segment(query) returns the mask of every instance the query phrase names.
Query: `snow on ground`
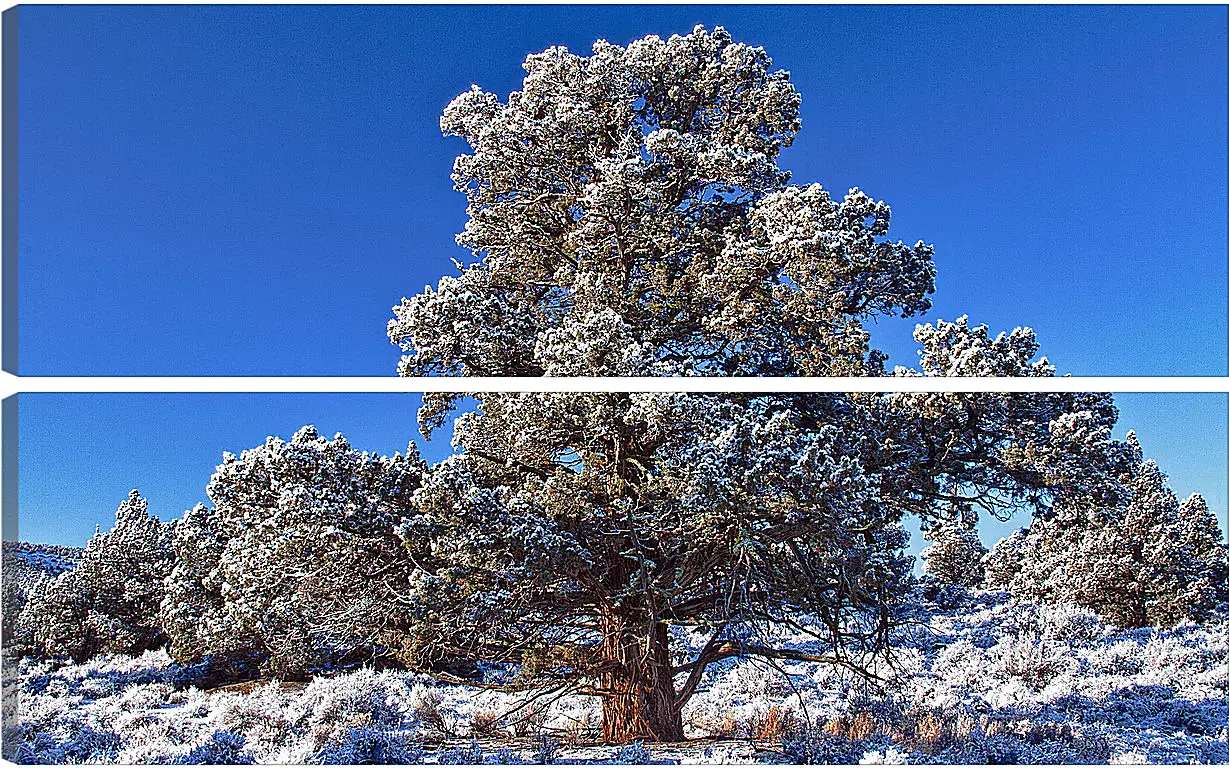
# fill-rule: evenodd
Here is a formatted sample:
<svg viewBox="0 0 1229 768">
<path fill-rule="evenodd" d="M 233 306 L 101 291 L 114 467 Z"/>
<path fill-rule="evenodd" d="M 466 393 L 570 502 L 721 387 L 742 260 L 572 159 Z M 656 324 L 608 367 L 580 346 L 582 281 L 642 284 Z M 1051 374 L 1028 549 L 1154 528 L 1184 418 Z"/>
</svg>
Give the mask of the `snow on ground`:
<svg viewBox="0 0 1229 768">
<path fill-rule="evenodd" d="M 162 652 L 72 664 L 26 660 L 5 666 L 3 757 L 18 763 L 375 763 L 656 762 L 711 763 L 789 762 L 836 763 L 1222 763 L 1229 761 L 1228 730 L 1229 633 L 1224 622 L 1162 630 L 1111 630 L 1082 610 L 1012 604 L 996 593 L 981 593 L 957 609 L 937 612 L 915 630 L 876 671 L 887 681 L 879 692 L 832 666 L 787 663 L 775 668 L 733 659 L 714 666 L 702 689 L 683 710 L 692 742 L 682 745 L 597 745 L 598 703 L 578 695 L 551 701 L 439 683 L 428 676 L 406 672 L 359 670 L 298 685 L 265 681 L 205 691 L 192 685 L 198 670 L 173 664 Z"/>
</svg>

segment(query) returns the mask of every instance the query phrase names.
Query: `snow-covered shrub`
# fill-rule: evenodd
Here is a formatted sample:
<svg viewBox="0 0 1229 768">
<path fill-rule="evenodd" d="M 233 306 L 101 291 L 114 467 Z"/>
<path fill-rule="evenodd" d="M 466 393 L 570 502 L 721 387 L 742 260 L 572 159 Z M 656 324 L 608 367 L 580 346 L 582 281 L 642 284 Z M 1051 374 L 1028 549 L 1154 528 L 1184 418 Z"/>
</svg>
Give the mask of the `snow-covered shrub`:
<svg viewBox="0 0 1229 768">
<path fill-rule="evenodd" d="M 1060 604 L 1058 605 L 1039 605 L 1035 607 L 1034 620 L 1037 631 L 1044 640 L 1072 645 L 1084 645 L 1100 638 L 1107 632 L 1106 628 L 1092 611 L 1077 605 Z"/>
<path fill-rule="evenodd" d="M 301 428 L 288 443 L 274 437 L 238 457 L 226 453 L 206 489 L 215 507 L 200 505 L 186 513 L 174 542 L 176 561 L 162 609 L 173 655 L 180 660 L 210 659 L 215 679 L 253 677 L 258 671 L 285 679 L 304 679 L 316 667 L 332 667 L 386 653 L 384 631 L 395 624 L 399 605 L 388 596 L 405 592 L 395 583 L 412 570 L 408 554 L 392 529 L 409 513 L 409 498 L 419 484 L 424 465 L 412 445 L 405 456 L 384 457 L 356 451 L 339 435 L 327 441 L 312 427 Z"/>
<path fill-rule="evenodd" d="M 867 751 L 858 762 L 861 765 L 904 765 L 908 764 L 908 753 L 899 751 L 890 747 L 884 751 L 874 750 Z"/>
<path fill-rule="evenodd" d="M 470 744 L 438 750 L 435 761 L 442 765 L 478 765 L 483 763 L 484 752 L 477 741 L 471 741 Z"/>
<path fill-rule="evenodd" d="M 1031 632 L 1005 638 L 990 651 L 990 657 L 1006 677 L 1020 679 L 1035 690 L 1043 689 L 1066 668 L 1069 657 L 1060 643 L 1042 638 Z"/>
<path fill-rule="evenodd" d="M 1148 758 L 1147 754 L 1135 750 L 1113 754 L 1107 764 L 1114 765 L 1140 765 L 1149 764 Z"/>
<path fill-rule="evenodd" d="M 276 682 L 258 686 L 243 694 L 214 694 L 212 719 L 221 730 L 244 734 L 249 748 L 262 754 L 274 751 L 286 745 L 293 737 L 294 725 L 291 721 L 293 697 L 282 691 Z"/>
<path fill-rule="evenodd" d="M 305 734 L 313 750 L 323 749 L 326 742 L 339 738 L 351 727 L 361 725 L 384 730 L 420 729 L 421 725 L 412 715 L 410 687 L 402 675 L 365 669 L 331 678 L 317 678 L 307 685 L 289 707 L 288 719 L 301 732 Z"/>
<path fill-rule="evenodd" d="M 409 700 L 410 711 L 433 740 L 442 740 L 455 737 L 458 733 L 460 718 L 454 707 L 447 703 L 438 691 L 426 685 L 418 684 L 412 689 Z"/>
<path fill-rule="evenodd" d="M 420 743 L 403 731 L 389 730 L 367 726 L 352 727 L 329 740 L 324 747 L 312 755 L 311 763 L 353 765 L 370 765 L 391 764 L 398 765 L 419 764 L 423 762 L 423 754 Z"/>
<path fill-rule="evenodd" d="M 534 739 L 534 756 L 533 763 L 543 765 L 553 764 L 556 760 L 559 754 L 561 746 L 557 739 L 546 733 L 541 733 Z"/>
<path fill-rule="evenodd" d="M 521 765 L 530 764 L 530 761 L 526 760 L 515 750 L 508 748 L 500 748 L 493 753 L 485 756 L 484 761 L 485 764 L 501 765 Z"/>
<path fill-rule="evenodd" d="M 254 763 L 251 754 L 245 750 L 245 736 L 224 731 L 216 731 L 203 743 L 194 747 L 186 754 L 176 758 L 170 763 L 178 765 L 249 765 Z"/>
<path fill-rule="evenodd" d="M 1224 687 L 1229 675 L 1229 629 L 1222 623 L 1183 624 L 1171 629 L 1114 630 L 1094 622 L 1084 610 L 1017 603 L 996 592 L 972 593 L 970 606 L 929 616 L 927 633 L 908 636 L 918 646 L 894 649 L 894 655 L 912 655 L 907 671 L 886 683 L 891 693 L 828 676 L 828 665 L 790 662 L 773 680 L 761 666 L 732 657 L 713 667 L 694 701 L 715 712 L 724 705 L 750 736 L 752 724 L 776 707 L 795 713 L 800 729 L 780 741 L 791 761 L 854 763 L 907 756 L 909 764 L 988 763 L 1093 763 L 1144 758 L 1150 762 L 1225 763 L 1229 706 Z M 538 741 L 503 749 L 494 744 L 476 752 L 473 743 L 438 750 L 424 746 L 442 735 L 418 718 L 425 700 L 454 734 L 470 733 L 474 715 L 524 703 L 523 695 L 496 694 L 440 683 L 411 672 L 358 670 L 319 678 L 306 685 L 269 682 L 205 691 L 178 683 L 184 676 L 163 650 L 137 656 L 96 657 L 82 664 L 27 658 L 13 664 L 4 680 L 6 709 L 4 758 L 22 763 L 67 762 L 167 763 L 216 759 L 219 754 L 265 763 L 444 760 L 488 763 L 610 761 L 616 751 L 592 745 L 599 736 L 596 699 L 572 694 L 553 702 Z M 716 746 L 706 758 L 701 746 L 653 748 L 654 758 L 699 762 L 741 762 L 748 758 Z M 1046 683 L 1024 681 L 1037 654 L 1060 671 Z M 549 733 L 563 733 L 572 724 L 574 740 L 560 745 Z M 694 739 L 710 733 L 698 726 L 687 734 Z"/>
<path fill-rule="evenodd" d="M 781 749 L 788 757 L 791 763 L 802 765 L 847 764 L 856 763 L 865 752 L 859 744 L 842 735 L 834 735 L 822 729 L 810 729 L 785 739 L 781 742 Z"/>
<path fill-rule="evenodd" d="M 625 765 L 644 765 L 653 764 L 654 760 L 650 749 L 641 741 L 637 741 L 619 748 L 615 753 L 612 762 L 616 764 Z"/>
<path fill-rule="evenodd" d="M 23 723 L 3 730 L 4 758 L 18 764 L 51 764 L 101 762 L 114 762 L 123 744 L 123 736 L 114 732 L 97 728 L 80 715 L 80 714 L 46 724 Z"/>
<path fill-rule="evenodd" d="M 979 648 L 967 639 L 960 639 L 943 648 L 937 655 L 933 663 L 933 671 L 950 684 L 963 688 L 969 688 L 986 679 L 989 672 L 990 660 L 985 650 Z"/>
</svg>

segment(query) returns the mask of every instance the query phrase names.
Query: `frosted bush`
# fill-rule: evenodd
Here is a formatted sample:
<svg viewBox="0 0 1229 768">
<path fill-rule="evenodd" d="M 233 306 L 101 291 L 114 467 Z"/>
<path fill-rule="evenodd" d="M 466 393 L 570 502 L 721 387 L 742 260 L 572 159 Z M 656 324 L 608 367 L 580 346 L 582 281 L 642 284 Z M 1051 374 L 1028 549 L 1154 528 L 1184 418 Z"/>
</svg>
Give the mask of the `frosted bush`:
<svg viewBox="0 0 1229 768">
<path fill-rule="evenodd" d="M 799 735 L 787 738 L 781 743 L 781 749 L 792 763 L 803 765 L 852 764 L 858 761 L 865 752 L 847 738 L 829 734 L 821 730 L 810 730 Z"/>
<path fill-rule="evenodd" d="M 255 761 L 245 749 L 245 741 L 244 736 L 223 731 L 213 733 L 206 742 L 194 748 L 185 755 L 172 761 L 175 765 L 196 764 L 250 765 Z"/>
<path fill-rule="evenodd" d="M 873 750 L 866 752 L 858 762 L 862 765 L 904 765 L 908 764 L 908 753 L 899 751 L 894 748 L 889 748 L 885 751 Z"/>
<path fill-rule="evenodd" d="M 318 678 L 307 685 L 292 707 L 291 721 L 298 726 L 314 732 L 324 732 L 327 740 L 336 730 L 354 724 L 358 719 L 371 726 L 397 727 L 405 723 L 410 713 L 408 688 L 404 679 L 394 673 L 361 670 L 353 673 L 332 678 Z"/>
<path fill-rule="evenodd" d="M 534 763 L 544 765 L 554 763 L 558 756 L 560 751 L 560 744 L 556 739 L 545 733 L 537 735 L 534 745 Z"/>
<path fill-rule="evenodd" d="M 1089 653 L 1086 657 L 1093 671 L 1102 674 L 1122 676 L 1128 676 L 1138 674 L 1142 664 L 1138 643 L 1128 640 L 1124 640 L 1116 642 L 1111 642 Z"/>
<path fill-rule="evenodd" d="M 728 765 L 743 764 L 749 762 L 747 758 L 741 755 L 734 749 L 730 747 L 710 747 L 705 748 L 700 755 L 688 758 L 685 762 L 693 764 L 716 765 Z"/>
<path fill-rule="evenodd" d="M 1036 690 L 1043 689 L 1055 678 L 1065 670 L 1070 659 L 1065 646 L 1055 640 L 1038 637 L 1034 632 L 1026 632 L 1018 636 L 1004 638 L 988 654 L 997 668 L 1006 678 L 1017 678 Z"/>
<path fill-rule="evenodd" d="M 320 750 L 314 754 L 309 762 L 321 764 L 364 765 L 394 764 L 399 765 L 423 763 L 423 753 L 420 745 L 407 732 L 385 730 L 364 726 L 349 729 L 331 740 Z"/>
<path fill-rule="evenodd" d="M 500 748 L 495 753 L 485 756 L 484 761 L 485 764 L 501 765 L 520 765 L 531 764 L 531 761 L 526 760 L 517 752 L 508 748 Z"/>
<path fill-rule="evenodd" d="M 960 639 L 940 651 L 933 665 L 934 671 L 950 684 L 961 689 L 971 688 L 984 681 L 989 671 L 989 660 L 986 653 L 967 640 Z"/>
<path fill-rule="evenodd" d="M 641 741 L 638 741 L 620 748 L 613 757 L 613 763 L 624 765 L 644 765 L 651 764 L 653 760 L 651 752 Z"/>
<path fill-rule="evenodd" d="M 1106 633 L 1106 629 L 1093 611 L 1077 606 L 1065 604 L 1052 606 L 1045 605 L 1036 607 L 1036 624 L 1042 638 L 1047 640 L 1058 641 L 1073 645 L 1087 643 L 1098 639 Z"/>
<path fill-rule="evenodd" d="M 1140 681 L 1148 684 L 1167 685 L 1180 685 L 1185 677 L 1184 672 L 1192 667 L 1200 655 L 1200 650 L 1187 644 L 1179 637 L 1158 637 L 1153 638 L 1138 651 L 1140 662 Z"/>
<path fill-rule="evenodd" d="M 150 683 L 143 685 L 130 687 L 121 691 L 116 698 L 115 705 L 120 711 L 131 711 L 157 708 L 174 698 L 173 688 L 165 683 Z"/>
<path fill-rule="evenodd" d="M 221 730 L 244 734 L 251 748 L 262 755 L 280 748 L 292 735 L 292 724 L 288 718 L 292 698 L 282 693 L 276 683 L 256 687 L 246 694 L 222 694 L 215 697 L 212 720 Z"/>
<path fill-rule="evenodd" d="M 52 728 L 21 726 L 4 730 L 4 757 L 16 763 L 37 763 L 44 764 L 98 762 L 115 762 L 124 741 L 119 734 L 96 728 L 79 716 L 58 723 Z"/>
<path fill-rule="evenodd" d="M 714 666 L 685 711 L 694 738 L 724 728 L 762 744 L 780 744 L 788 759 L 797 763 L 851 763 L 907 759 L 909 763 L 1096 763 L 1132 761 L 1226 763 L 1229 645 L 1224 624 L 1185 625 L 1169 630 L 1112 630 L 1089 623 L 1085 612 L 1012 603 L 993 593 L 976 593 L 973 606 L 930 616 L 928 632 L 911 634 L 908 644 L 895 650 L 897 669 L 882 691 L 818 664 L 784 663 L 788 676 L 733 658 Z M 406 672 L 361 670 L 318 678 L 305 686 L 271 682 L 206 692 L 183 684 L 186 673 L 159 651 L 138 657 L 96 658 L 82 664 L 25 661 L 7 666 L 3 756 L 16 763 L 165 763 L 229 760 L 263 763 L 478 762 L 511 764 L 527 760 L 540 764 L 586 760 L 632 762 L 637 753 L 583 747 L 599 735 L 600 704 L 594 697 L 567 695 L 553 702 L 525 735 L 538 737 L 515 750 L 471 743 L 424 751 L 423 742 L 475 730 L 474 717 L 504 713 L 524 702 L 525 696 L 477 691 Z M 683 762 L 724 763 L 746 761 L 723 746 L 685 747 Z M 888 670 L 883 659 L 870 661 L 873 669 Z"/>
<path fill-rule="evenodd" d="M 477 741 L 471 741 L 470 744 L 446 749 L 442 749 L 437 752 L 436 762 L 440 764 L 463 765 L 478 765 L 483 763 L 483 751 Z"/>
</svg>

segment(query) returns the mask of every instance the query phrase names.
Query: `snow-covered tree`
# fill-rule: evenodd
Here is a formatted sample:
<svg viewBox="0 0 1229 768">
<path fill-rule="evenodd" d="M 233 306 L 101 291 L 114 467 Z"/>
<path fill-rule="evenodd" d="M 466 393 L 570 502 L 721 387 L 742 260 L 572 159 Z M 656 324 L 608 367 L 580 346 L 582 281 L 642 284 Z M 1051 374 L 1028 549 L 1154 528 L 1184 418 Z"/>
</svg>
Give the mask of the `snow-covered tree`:
<svg viewBox="0 0 1229 768">
<path fill-rule="evenodd" d="M 1061 446 L 1061 430 L 1008 422 L 988 406 L 977 423 L 949 432 L 942 419 L 910 407 L 907 399 L 869 395 L 479 394 L 480 407 L 456 420 L 455 441 L 461 452 L 431 469 L 413 500 L 417 513 L 401 529 L 407 544 L 419 550 L 401 657 L 413 667 L 456 657 L 518 664 L 513 686 L 559 685 L 602 696 L 606 739 L 679 739 L 679 713 L 712 662 L 731 656 L 821 660 L 858 668 L 859 654 L 888 644 L 909 585 L 902 517 L 911 512 L 936 520 L 968 505 L 1003 512 L 1007 503 L 1055 498 L 1071 491 L 1050 482 L 1045 458 L 1024 461 L 1016 454 L 1047 433 Z M 705 631 L 710 640 L 701 653 L 674 659 L 670 638 L 672 625 Z M 803 647 L 778 642 L 784 626 L 810 638 Z M 1004 402 L 1028 400 L 1031 395 L 1003 395 Z"/>
<path fill-rule="evenodd" d="M 1072 496 L 1014 541 L 1014 547 L 996 548 L 987 565 L 1016 596 L 1034 600 L 1075 603 L 1094 610 L 1106 621 L 1123 627 L 1170 626 L 1186 618 L 1202 619 L 1223 595 L 1227 556 L 1217 523 L 1201 496 L 1195 495 L 1180 505 L 1155 461 L 1145 460 L 1134 433 L 1119 445 L 1128 465 L 1120 478 L 1126 494 L 1117 504 L 1098 504 L 1086 497 Z"/>
<path fill-rule="evenodd" d="M 1000 540 L 983 557 L 982 563 L 984 576 L 982 585 L 988 589 L 1008 590 L 1020 571 L 1027 550 L 1031 548 L 1031 543 L 1027 543 L 1030 528 L 1021 528 Z"/>
<path fill-rule="evenodd" d="M 1206 583 L 1212 600 L 1229 602 L 1229 553 L 1217 518 L 1201 494 L 1193 493 L 1179 505 L 1177 536 L 1179 543 L 1191 556 L 1194 561 L 1204 566 L 1197 578 Z"/>
<path fill-rule="evenodd" d="M 517 662 L 517 685 L 550 680 L 601 695 L 607 740 L 679 739 L 680 711 L 712 662 L 732 655 L 819 659 L 856 666 L 856 652 L 886 643 L 908 580 L 900 520 L 907 512 L 932 517 L 1031 504 L 1040 510 L 1064 493 L 1112 488 L 1086 466 L 1103 452 L 1116 413 L 1107 395 L 788 395 L 484 394 L 456 426 L 457 455 L 429 471 L 402 534 L 417 549 L 413 605 L 400 653 L 412 665 L 452 656 Z M 792 186 L 776 159 L 798 132 L 798 93 L 762 50 L 733 42 L 727 31 L 697 29 L 687 36 L 642 38 L 624 48 L 600 40 L 587 58 L 557 47 L 526 59 L 523 87 L 504 101 L 475 87 L 449 104 L 440 125 L 471 146 L 454 164 L 454 185 L 468 196 L 469 223 L 457 240 L 475 256 L 458 274 L 395 307 L 387 335 L 403 348 L 402 375 L 884 375 L 883 355 L 871 349 L 864 321 L 885 314 L 912 315 L 929 309 L 934 276 L 930 246 L 887 241 L 890 208 L 855 189 L 836 201 L 818 185 Z M 963 321 L 919 328 L 924 375 L 1053 375 L 1027 328 L 995 338 Z M 672 658 L 670 626 L 698 626 L 712 639 L 698 656 Z M 782 646 L 773 633 L 807 613 L 825 630 L 803 648 Z M 426 435 L 443 421 L 456 395 L 429 396 L 419 419 Z"/>
<path fill-rule="evenodd" d="M 163 582 L 172 567 L 171 543 L 175 527 L 175 521 L 164 523 L 148 513 L 146 500 L 135 490 L 117 509 L 115 526 L 109 531 L 96 533 L 86 546 L 76 567 L 34 586 L 19 620 L 19 632 L 28 631 L 35 653 L 51 656 L 68 655 L 79 662 L 99 653 L 137 653 L 160 646 L 165 640 L 159 619 L 159 606 L 164 590 Z"/>
<path fill-rule="evenodd" d="M 50 579 L 75 566 L 82 552 L 81 548 L 13 541 L 3 541 L 3 578 L 0 582 L 3 589 L 3 642 L 5 648 L 22 653 L 32 651 L 29 631 L 24 632 L 20 638 L 16 632 L 19 618 L 32 591 L 39 582 Z"/>
<path fill-rule="evenodd" d="M 926 573 L 940 582 L 972 588 L 980 586 L 984 577 L 984 568 L 982 560 L 987 551 L 978 537 L 974 521 L 956 520 L 941 520 L 929 526 L 923 537 L 931 544 L 919 553 L 925 564 Z"/>
<path fill-rule="evenodd" d="M 200 505 L 186 513 L 175 540 L 176 566 L 170 577 L 162 610 L 174 657 L 183 660 L 209 657 L 220 675 L 251 673 L 256 665 L 284 677 L 302 677 L 310 667 L 370 657 L 381 652 L 383 637 L 401 600 L 397 579 L 409 572 L 409 555 L 393 531 L 409 508 L 409 499 L 420 483 L 423 465 L 412 445 L 406 455 L 387 457 L 356 451 L 339 435 L 327 441 L 312 427 L 304 427 L 288 442 L 275 438 L 236 457 L 226 453 L 207 488 L 212 507 Z"/>
<path fill-rule="evenodd" d="M 414 500 L 421 514 L 402 529 L 408 543 L 430 540 L 432 557 L 415 581 L 419 625 L 405 643 L 406 661 L 421 666 L 437 658 L 462 657 L 518 663 L 517 685 L 571 685 L 603 696 L 605 737 L 619 741 L 635 737 L 675 740 L 682 738 L 680 711 L 711 663 L 737 654 L 854 663 L 848 648 L 882 644 L 906 585 L 909 566 L 896 510 L 876 503 L 874 480 L 860 465 L 857 441 L 835 429 L 811 429 L 789 401 L 776 398 L 733 399 L 659 394 L 527 394 L 483 396 L 481 410 L 458 418 L 455 438 L 463 451 L 432 469 Z M 771 638 L 772 626 L 796 626 L 802 612 L 817 616 L 827 629 L 803 649 L 776 647 Z M 670 625 L 704 628 L 712 638 L 700 656 L 679 662 L 671 656 Z"/>
<path fill-rule="evenodd" d="M 733 42 L 726 30 L 698 28 L 690 35 L 636 40 L 625 48 L 599 40 L 588 57 L 557 47 L 526 58 L 524 86 L 504 100 L 475 86 L 446 107 L 441 123 L 444 133 L 466 139 L 472 151 L 457 158 L 452 181 L 468 198 L 469 221 L 457 241 L 473 251 L 476 261 L 394 308 L 387 335 L 406 351 L 399 370 L 404 374 L 529 375 L 606 375 L 715 373 L 761 375 L 863 373 L 868 343 L 862 320 L 881 314 L 913 315 L 929 308 L 934 275 L 930 246 L 887 241 L 890 208 L 855 189 L 835 200 L 819 186 L 791 187 L 776 158 L 798 133 L 800 95 L 761 49 Z"/>
</svg>

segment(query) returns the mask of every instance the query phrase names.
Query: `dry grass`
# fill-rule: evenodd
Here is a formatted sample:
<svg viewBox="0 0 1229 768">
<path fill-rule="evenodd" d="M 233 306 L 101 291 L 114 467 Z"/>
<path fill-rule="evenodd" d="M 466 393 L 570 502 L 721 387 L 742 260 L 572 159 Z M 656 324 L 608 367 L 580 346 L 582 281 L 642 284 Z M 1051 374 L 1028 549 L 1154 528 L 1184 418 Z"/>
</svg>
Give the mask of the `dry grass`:
<svg viewBox="0 0 1229 768">
<path fill-rule="evenodd" d="M 412 713 L 418 721 L 432 731 L 439 740 L 457 738 L 456 723 L 447 718 L 441 708 L 442 699 L 439 693 L 433 690 L 428 690 L 415 699 L 412 709 Z"/>
<path fill-rule="evenodd" d="M 592 711 L 587 710 L 582 713 L 581 718 L 573 719 L 568 723 L 564 737 L 565 743 L 571 747 L 576 747 L 594 743 L 599 739 L 601 734 L 600 715 Z"/>
<path fill-rule="evenodd" d="M 747 724 L 748 735 L 754 740 L 760 740 L 777 743 L 783 739 L 798 733 L 801 727 L 801 723 L 792 711 L 773 705 L 762 715 L 752 717 Z"/>
<path fill-rule="evenodd" d="M 867 738 L 878 730 L 883 730 L 876 721 L 874 715 L 868 712 L 861 711 L 839 716 L 830 720 L 824 725 L 823 730 L 828 735 L 845 738 L 851 741 Z"/>
<path fill-rule="evenodd" d="M 544 733 L 550 707 L 543 706 L 529 711 L 524 710 L 511 714 L 508 719 L 514 738 L 537 737 Z"/>
<path fill-rule="evenodd" d="M 835 717 L 827 721 L 821 729 L 826 735 L 854 742 L 874 736 L 882 736 L 904 749 L 934 755 L 965 744 L 977 736 L 1015 736 L 1031 744 L 1055 742 L 1076 746 L 1086 743 L 1089 736 L 1069 723 L 1036 722 L 1024 718 L 1012 719 L 967 713 L 956 714 L 927 710 L 908 710 L 893 722 L 878 719 L 875 714 L 867 711 L 857 711 Z"/>
<path fill-rule="evenodd" d="M 501 727 L 505 716 L 497 712 L 488 710 L 476 712 L 472 715 L 470 726 L 472 735 L 476 737 L 497 738 L 505 735 Z"/>
</svg>

